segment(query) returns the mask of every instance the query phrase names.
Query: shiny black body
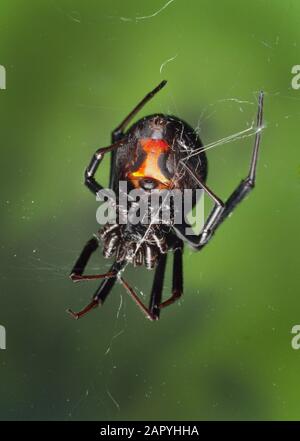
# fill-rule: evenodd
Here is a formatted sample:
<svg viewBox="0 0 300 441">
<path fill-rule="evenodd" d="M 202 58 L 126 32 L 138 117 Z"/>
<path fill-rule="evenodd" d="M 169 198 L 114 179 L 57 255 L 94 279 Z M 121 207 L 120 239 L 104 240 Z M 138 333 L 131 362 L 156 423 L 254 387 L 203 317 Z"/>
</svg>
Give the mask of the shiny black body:
<svg viewBox="0 0 300 441">
<path fill-rule="evenodd" d="M 196 202 L 196 191 L 199 187 L 191 174 L 186 172 L 180 162 L 187 159 L 197 149 L 199 153 L 189 159 L 189 163 L 198 179 L 205 183 L 207 175 L 207 163 L 206 156 L 202 150 L 202 143 L 192 128 L 186 123 L 176 117 L 159 114 L 155 114 L 141 119 L 127 131 L 122 139 L 123 144 L 116 150 L 112 152 L 111 168 L 112 172 L 110 186 L 118 194 L 119 181 L 127 181 L 129 191 L 134 188 L 128 176 L 130 171 L 138 169 L 147 155 L 140 146 L 139 140 L 148 139 L 161 140 L 171 147 L 165 153 L 160 155 L 159 160 L 160 172 L 170 181 L 172 189 L 189 189 L 193 190 L 193 206 Z M 157 265 L 161 254 L 179 245 L 178 237 L 170 226 L 162 223 L 149 227 L 144 224 L 131 224 L 129 219 L 126 225 L 106 225 L 100 230 L 99 234 L 103 244 L 104 256 L 108 258 L 115 257 L 117 262 L 132 262 L 135 266 L 144 264 L 148 269 L 152 269 Z M 156 189 L 161 183 L 148 175 L 147 179 L 140 179 L 138 183 L 139 188 L 149 191 Z M 137 245 L 142 241 L 144 242 L 137 249 Z"/>
<path fill-rule="evenodd" d="M 162 222 L 148 226 L 141 223 L 136 225 L 128 221 L 124 226 L 117 222 L 104 225 L 96 236 L 87 243 L 72 270 L 71 279 L 75 281 L 86 280 L 103 279 L 90 304 L 78 313 L 70 312 L 75 318 L 79 318 L 93 308 L 102 304 L 118 279 L 133 299 L 149 319 L 158 320 L 161 309 L 171 304 L 181 296 L 183 291 L 183 276 L 182 261 L 183 245 L 186 241 L 194 250 L 199 250 L 205 246 L 221 223 L 254 186 L 255 175 L 262 123 L 263 93 L 259 97 L 259 108 L 257 118 L 257 129 L 250 168 L 248 175 L 234 191 L 224 204 L 206 185 L 207 171 L 207 161 L 201 141 L 194 130 L 186 123 L 177 117 L 160 114 L 151 115 L 139 120 L 126 131 L 126 127 L 141 109 L 167 82 L 163 81 L 143 99 L 112 133 L 112 145 L 97 150 L 85 172 L 85 184 L 96 195 L 103 187 L 95 180 L 95 174 L 105 154 L 111 151 L 110 187 L 118 194 L 119 181 L 127 181 L 129 190 L 135 188 L 142 189 L 145 194 L 151 190 L 167 188 L 180 190 L 189 189 L 193 190 L 193 204 L 196 204 L 196 189 L 201 189 L 214 201 L 214 206 L 199 235 L 186 235 L 186 220 L 179 224 L 174 223 L 172 214 L 169 223 Z M 128 263 L 135 265 L 144 265 L 149 269 L 155 268 L 154 280 L 148 308 L 146 307 L 132 288 L 124 279 L 122 273 Z M 114 262 L 109 272 L 101 275 L 82 275 L 91 255 L 98 247 L 101 242 L 103 246 L 103 253 L 106 258 L 114 258 Z M 172 293 L 169 299 L 162 301 L 163 283 L 168 251 L 173 252 L 173 272 Z"/>
<path fill-rule="evenodd" d="M 143 153 L 138 147 L 138 140 L 147 138 L 160 139 L 164 140 L 170 146 L 170 150 L 164 159 L 162 166 L 166 176 L 175 181 L 175 188 L 185 189 L 183 188 L 195 189 L 199 187 L 191 175 L 187 173 L 182 173 L 182 169 L 178 165 L 180 161 L 186 159 L 193 151 L 198 150 L 199 154 L 190 158 L 189 163 L 191 167 L 195 172 L 198 178 L 205 182 L 207 177 L 207 161 L 205 153 L 201 149 L 203 145 L 200 139 L 192 127 L 182 120 L 174 116 L 159 114 L 154 114 L 143 118 L 130 127 L 126 133 L 124 138 L 125 142 L 121 147 L 112 152 L 111 163 L 110 186 L 117 194 L 118 188 L 118 184 L 120 180 L 126 180 L 126 170 L 129 168 L 135 168 L 143 160 Z"/>
</svg>

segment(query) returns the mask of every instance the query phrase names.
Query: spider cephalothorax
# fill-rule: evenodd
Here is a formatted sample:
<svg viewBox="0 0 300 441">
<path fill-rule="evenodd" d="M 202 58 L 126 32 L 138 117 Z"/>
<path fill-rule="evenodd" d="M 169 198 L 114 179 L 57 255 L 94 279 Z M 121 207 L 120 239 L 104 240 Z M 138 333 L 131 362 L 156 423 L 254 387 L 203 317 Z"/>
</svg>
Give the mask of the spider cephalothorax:
<svg viewBox="0 0 300 441">
<path fill-rule="evenodd" d="M 126 261 L 131 263 L 135 266 L 145 265 L 147 269 L 153 269 L 156 265 L 161 254 L 167 253 L 168 249 L 167 239 L 161 230 L 161 226 L 155 225 L 151 225 L 147 227 L 143 225 L 120 225 L 115 223 L 113 224 L 106 224 L 98 233 L 100 239 L 103 244 L 103 255 L 107 258 L 115 257 L 116 262 Z"/>
<path fill-rule="evenodd" d="M 85 172 L 85 183 L 95 196 L 104 188 L 96 181 L 95 174 L 105 154 L 111 152 L 110 187 L 117 194 L 119 185 L 123 180 L 132 190 L 152 191 L 177 189 L 182 194 L 186 189 L 191 191 L 191 211 L 197 201 L 196 193 L 199 188 L 213 201 L 213 206 L 199 234 L 194 234 L 183 217 L 181 223 L 175 222 L 175 216 L 178 211 L 165 201 L 160 202 L 159 211 L 162 209 L 169 214 L 168 221 L 145 225 L 141 222 L 133 223 L 131 217 L 123 224 L 118 216 L 127 214 L 128 206 L 118 208 L 117 221 L 112 224 L 105 224 L 96 237 L 88 241 L 72 269 L 71 279 L 75 281 L 84 280 L 104 279 L 96 291 L 91 302 L 81 311 L 77 313 L 70 311 L 74 318 L 78 318 L 104 302 L 117 280 L 123 285 L 129 294 L 149 319 L 158 320 L 161 309 L 171 304 L 183 294 L 183 243 L 186 242 L 196 250 L 202 249 L 209 241 L 219 226 L 245 197 L 254 186 L 257 161 L 262 126 L 263 92 L 259 96 L 256 131 L 251 163 L 247 176 L 224 202 L 206 185 L 207 165 L 205 149 L 194 129 L 178 117 L 162 114 L 149 115 L 139 120 L 127 130 L 127 126 L 142 108 L 167 82 L 163 81 L 138 104 L 112 133 L 112 144 L 107 147 L 99 148 L 93 156 Z M 134 265 L 145 265 L 149 270 L 156 266 L 149 305 L 147 308 L 123 277 L 123 271 L 128 262 Z M 99 246 L 99 242 L 103 243 L 103 251 L 105 258 L 114 257 L 114 262 L 109 272 L 104 274 L 84 275 L 84 270 L 92 254 Z M 161 301 L 168 250 L 173 252 L 173 265 L 172 294 L 167 300 Z"/>
</svg>

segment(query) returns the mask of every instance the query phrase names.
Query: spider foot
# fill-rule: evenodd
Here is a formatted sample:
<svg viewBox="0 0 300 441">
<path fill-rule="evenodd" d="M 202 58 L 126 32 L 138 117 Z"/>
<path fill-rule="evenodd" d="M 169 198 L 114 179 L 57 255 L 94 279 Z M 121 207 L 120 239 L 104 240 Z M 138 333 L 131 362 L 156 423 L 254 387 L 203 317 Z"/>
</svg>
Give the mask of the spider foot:
<svg viewBox="0 0 300 441">
<path fill-rule="evenodd" d="M 159 320 L 159 315 L 158 315 L 154 313 L 151 313 L 148 309 L 148 312 L 146 314 L 146 318 L 147 318 L 151 321 L 155 321 Z"/>
<path fill-rule="evenodd" d="M 72 311 L 74 310 L 68 309 L 67 312 L 76 320 L 80 318 L 91 310 L 97 307 L 101 304 L 99 301 L 94 299 L 84 308 L 81 311 L 77 312 Z"/>
</svg>

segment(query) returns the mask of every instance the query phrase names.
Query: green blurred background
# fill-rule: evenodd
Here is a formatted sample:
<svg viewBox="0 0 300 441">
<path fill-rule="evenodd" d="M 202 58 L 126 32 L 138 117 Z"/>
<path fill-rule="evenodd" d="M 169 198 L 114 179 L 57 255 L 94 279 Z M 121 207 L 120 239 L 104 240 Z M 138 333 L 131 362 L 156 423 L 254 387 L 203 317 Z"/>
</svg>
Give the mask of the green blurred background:
<svg viewBox="0 0 300 441">
<path fill-rule="evenodd" d="M 144 1 L 132 0 L 62 0 L 28 1 L 2 0 L 0 8 L 0 63 L 7 69 L 7 89 L 0 92 L 1 142 L 1 261 L 0 322 L 7 330 L 7 349 L 0 351 L 0 419 L 92 420 L 178 419 L 300 419 L 299 391 L 300 353 L 291 348 L 291 327 L 300 323 L 299 272 L 299 207 L 300 169 L 299 148 L 300 92 L 291 88 L 291 66 L 300 63 L 300 5 L 298 1 L 254 0 L 250 2 L 205 0 Z M 93 282 L 73 285 L 67 276 L 84 243 L 98 228 L 95 217 L 97 202 L 83 185 L 83 171 L 95 149 L 110 144 L 110 132 L 145 94 L 165 77 L 169 85 L 140 113 L 171 112 L 195 126 L 206 144 L 243 130 L 251 124 L 256 114 L 258 90 L 265 90 L 265 122 L 256 189 L 220 229 L 211 243 L 201 253 L 185 252 L 185 295 L 181 302 L 165 310 L 157 323 L 148 322 L 120 286 L 116 286 L 105 305 L 80 321 L 74 321 L 64 312 L 68 306 L 78 310 L 89 301 L 97 285 Z M 247 172 L 254 137 L 249 137 L 209 150 L 209 185 L 224 199 Z M 153 273 L 129 268 L 126 278 L 145 295 L 149 294 Z M 98 254 L 91 262 L 90 271 L 101 272 L 110 264 Z M 107 182 L 109 162 L 106 158 L 100 173 L 102 182 Z M 171 272 L 169 266 L 164 290 L 167 296 L 171 287 Z"/>
</svg>

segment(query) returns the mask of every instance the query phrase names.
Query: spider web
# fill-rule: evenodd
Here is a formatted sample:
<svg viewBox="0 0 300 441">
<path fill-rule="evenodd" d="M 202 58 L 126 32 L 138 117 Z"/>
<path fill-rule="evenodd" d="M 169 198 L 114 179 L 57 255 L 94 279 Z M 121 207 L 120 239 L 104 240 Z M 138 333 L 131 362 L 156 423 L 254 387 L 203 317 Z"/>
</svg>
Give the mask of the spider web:
<svg viewBox="0 0 300 441">
<path fill-rule="evenodd" d="M 27 276 L 23 277 L 27 280 L 36 280 L 37 276 L 44 281 L 64 280 L 68 275 L 74 259 L 78 253 L 77 246 L 72 249 L 65 250 L 60 248 L 55 244 L 54 233 L 53 238 L 41 237 L 35 237 L 36 244 L 32 249 L 31 253 L 23 257 L 24 264 L 19 266 Z M 121 410 L 121 405 L 116 394 L 108 386 L 112 379 L 113 373 L 116 372 L 117 362 L 114 357 L 114 345 L 117 340 L 126 333 L 127 322 L 126 313 L 126 304 L 132 300 L 127 298 L 126 292 L 120 294 L 120 298 L 115 317 L 112 333 L 107 339 L 107 343 L 103 355 L 110 360 L 109 367 L 106 372 L 107 382 L 105 390 L 105 396 L 102 396 L 101 401 L 104 409 L 108 400 L 118 414 Z M 219 104 L 223 105 L 227 103 L 235 106 L 237 110 L 246 113 L 246 107 L 251 106 L 251 114 L 255 117 L 257 101 L 250 102 L 235 98 L 223 99 L 219 100 L 203 109 L 199 115 L 198 119 L 198 123 L 195 129 L 197 133 L 204 133 L 203 124 L 217 117 Z M 231 143 L 235 143 L 247 138 L 253 138 L 257 132 L 255 125 L 255 118 L 249 125 L 249 126 L 238 130 L 234 133 L 225 134 L 225 136 L 203 145 L 202 150 L 210 152 L 213 149 L 219 149 Z M 94 385 L 95 377 L 83 389 L 82 394 L 74 401 L 67 397 L 68 411 L 65 418 L 72 418 L 77 415 L 84 403 L 97 392 Z M 43 258 L 39 250 L 51 249 L 58 254 L 62 253 L 66 256 L 64 264 L 58 264 Z M 159 218 L 159 212 L 152 219 L 141 241 L 137 245 L 135 254 L 145 241 L 153 225 Z M 80 233 L 80 226 L 72 226 L 74 236 Z M 95 263 L 89 267 L 92 271 L 99 272 L 99 268 Z M 128 261 L 125 266 L 119 274 L 118 279 L 129 265 Z M 199 153 L 194 151 L 188 154 L 187 159 Z M 143 298 L 144 296 L 138 287 L 134 287 Z M 174 96 L 172 107 L 177 107 Z M 245 174 L 247 171 L 247 164 L 245 164 Z M 103 362 L 99 362 L 99 369 Z M 107 269 L 111 265 L 107 263 Z M 250 150 L 252 146 L 247 146 Z M 17 255 L 13 258 L 18 259 Z M 184 144 L 182 147 L 186 150 Z M 189 258 L 188 254 L 185 258 Z"/>
<path fill-rule="evenodd" d="M 25 280 L 36 280 L 38 274 L 43 281 L 61 281 L 67 277 L 73 262 L 72 261 L 79 251 L 77 246 L 72 249 L 62 250 L 55 244 L 54 234 L 47 237 L 40 237 L 36 236 L 34 240 L 36 244 L 30 253 L 21 257 L 22 264 L 17 266 L 23 270 Z M 210 104 L 199 112 L 198 121 L 194 130 L 199 134 L 205 134 L 205 129 L 210 121 L 218 120 L 218 110 L 220 106 L 227 105 L 230 111 L 234 109 L 245 114 L 250 114 L 255 118 L 258 92 L 253 90 L 254 101 L 248 101 L 237 97 L 221 98 Z M 114 358 L 114 345 L 117 339 L 126 333 L 127 320 L 126 313 L 127 295 L 122 293 L 119 302 L 111 335 L 107 336 L 107 344 L 103 355 L 110 359 L 111 372 L 114 372 L 117 362 Z M 220 149 L 225 146 L 249 138 L 253 138 L 257 132 L 255 125 L 255 119 L 248 125 L 240 127 L 233 133 L 229 132 L 222 137 L 206 143 L 201 150 L 210 152 L 215 149 Z M 66 418 L 72 417 L 91 396 L 95 388 L 93 377 L 88 385 L 84 385 L 82 393 L 70 406 Z M 142 15 L 135 17 L 115 17 L 121 21 L 133 21 L 152 20 L 156 18 L 158 14 L 167 14 L 168 9 L 175 5 L 175 0 L 171 0 L 163 4 L 161 8 L 148 15 Z M 171 64 L 181 62 L 180 52 L 172 48 L 170 55 L 157 66 L 157 72 L 162 75 L 166 75 Z M 40 250 L 47 248 L 63 253 L 63 263 L 57 264 L 48 259 L 44 259 L 40 254 Z M 110 388 L 105 384 L 106 396 L 102 398 L 104 408 L 106 400 L 110 401 L 117 413 L 122 409 L 118 397 Z M 169 107 L 164 112 L 174 114 L 180 117 L 182 113 L 178 107 L 178 103 L 172 91 L 172 86 L 168 84 Z M 159 218 L 159 211 L 150 223 L 144 236 L 137 245 L 135 254 L 145 241 L 153 225 Z M 80 24 L 82 19 L 79 13 L 74 11 L 67 14 L 68 19 Z M 74 237 L 79 233 L 81 228 L 73 225 L 72 230 Z M 189 153 L 187 160 L 200 152 L 195 150 Z M 130 263 L 128 261 L 118 276 L 122 274 Z M 94 265 L 91 270 L 98 271 L 98 266 Z M 118 109 L 123 112 L 124 108 L 114 107 L 114 110 Z M 108 109 L 99 106 L 98 109 L 104 111 Z M 78 103 L 78 105 L 85 108 L 86 104 Z M 15 255 L 14 259 L 19 260 L 19 256 Z M 247 174 L 247 162 L 244 170 Z M 67 13 L 60 9 L 61 14 Z M 107 373 L 107 378 L 113 374 Z M 97 364 L 101 366 L 102 360 Z M 186 150 L 184 144 L 182 147 Z"/>
<path fill-rule="evenodd" d="M 198 155 L 203 152 L 222 146 L 226 144 L 242 140 L 249 137 L 253 137 L 264 129 L 264 126 L 260 127 L 256 127 L 256 121 L 254 119 L 249 127 L 232 134 L 226 136 L 222 138 L 204 145 L 204 146 L 198 149 L 188 149 L 181 138 L 177 141 L 183 148 L 183 152 L 187 153 L 186 158 L 182 161 L 188 162 L 190 158 Z M 153 215 L 144 235 L 137 244 L 134 254 L 134 256 L 145 242 L 151 233 L 152 226 L 159 222 L 160 216 L 160 208 Z M 243 104 L 254 104 L 253 102 L 243 101 L 236 98 L 220 99 L 217 103 L 221 103 L 233 101 L 239 105 L 239 108 L 242 112 L 240 105 Z M 195 129 L 196 133 L 199 133 L 202 122 L 207 118 L 205 115 L 205 111 L 202 111 L 199 120 L 199 124 Z M 126 261 L 126 265 L 119 271 L 118 278 L 120 279 L 121 275 L 130 263 Z M 184 174 L 188 172 L 181 166 L 181 173 Z M 167 200 L 168 196 L 166 195 L 162 202 L 162 206 Z M 168 59 L 163 65 L 169 61 Z M 176 173 L 178 173 L 177 169 Z"/>
</svg>

